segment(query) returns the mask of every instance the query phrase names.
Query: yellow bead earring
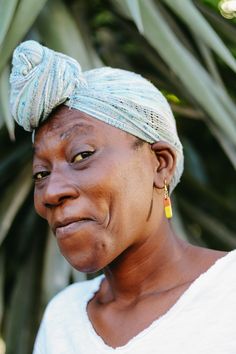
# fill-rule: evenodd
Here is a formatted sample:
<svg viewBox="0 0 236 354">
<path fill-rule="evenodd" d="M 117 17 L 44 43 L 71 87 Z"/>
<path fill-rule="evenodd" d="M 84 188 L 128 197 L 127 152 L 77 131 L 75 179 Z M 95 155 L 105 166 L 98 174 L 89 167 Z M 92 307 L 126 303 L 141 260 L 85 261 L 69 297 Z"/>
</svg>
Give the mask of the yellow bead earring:
<svg viewBox="0 0 236 354">
<path fill-rule="evenodd" d="M 173 218 L 171 217 L 173 216 L 171 202 L 169 195 L 169 193 L 166 180 L 164 180 L 164 205 L 165 215 L 167 219 Z"/>
</svg>

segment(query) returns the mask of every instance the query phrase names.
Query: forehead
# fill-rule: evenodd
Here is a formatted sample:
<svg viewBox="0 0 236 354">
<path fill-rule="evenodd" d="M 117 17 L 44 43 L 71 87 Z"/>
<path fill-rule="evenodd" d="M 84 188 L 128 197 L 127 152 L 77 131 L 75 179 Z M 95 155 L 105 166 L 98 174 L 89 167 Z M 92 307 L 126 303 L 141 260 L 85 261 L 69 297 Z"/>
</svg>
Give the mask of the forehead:
<svg viewBox="0 0 236 354">
<path fill-rule="evenodd" d="M 51 115 L 36 131 L 34 147 L 35 152 L 47 141 L 52 140 L 52 142 L 56 140 L 65 143 L 74 139 L 81 139 L 85 137 L 93 137 L 97 139 L 102 139 L 107 141 L 124 143 L 124 140 L 134 142 L 135 137 L 121 130 L 90 116 L 85 113 L 75 109 L 71 109 L 66 106 L 59 106 Z"/>
</svg>

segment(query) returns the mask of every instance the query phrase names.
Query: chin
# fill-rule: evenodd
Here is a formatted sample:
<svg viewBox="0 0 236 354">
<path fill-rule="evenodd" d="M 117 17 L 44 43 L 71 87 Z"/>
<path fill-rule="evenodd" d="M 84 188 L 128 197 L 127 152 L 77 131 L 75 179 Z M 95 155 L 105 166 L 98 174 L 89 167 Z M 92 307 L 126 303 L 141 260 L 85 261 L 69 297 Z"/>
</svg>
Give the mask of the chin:
<svg viewBox="0 0 236 354">
<path fill-rule="evenodd" d="M 75 270 L 85 273 L 95 273 L 102 270 L 112 262 L 121 252 L 118 248 L 121 247 L 114 242 L 115 237 L 104 229 L 100 230 L 92 228 L 93 224 L 91 224 L 89 228 L 84 228 L 78 232 L 74 232 L 65 237 L 57 237 L 57 242 L 61 253 L 65 258 L 71 265 Z"/>
<path fill-rule="evenodd" d="M 80 272 L 85 273 L 95 273 L 100 271 L 107 265 L 102 262 L 99 262 L 99 260 L 97 257 L 92 259 L 90 259 L 90 257 L 81 256 L 81 258 L 79 255 L 71 256 L 66 255 L 68 256 L 63 255 L 70 265 L 75 269 Z"/>
<path fill-rule="evenodd" d="M 108 256 L 109 252 L 106 243 L 97 240 L 93 240 L 87 238 L 87 242 L 83 244 L 79 242 L 76 243 L 58 242 L 58 244 L 61 253 L 72 267 L 78 271 L 85 273 L 94 273 L 99 271 L 103 269 L 109 263 Z"/>
</svg>

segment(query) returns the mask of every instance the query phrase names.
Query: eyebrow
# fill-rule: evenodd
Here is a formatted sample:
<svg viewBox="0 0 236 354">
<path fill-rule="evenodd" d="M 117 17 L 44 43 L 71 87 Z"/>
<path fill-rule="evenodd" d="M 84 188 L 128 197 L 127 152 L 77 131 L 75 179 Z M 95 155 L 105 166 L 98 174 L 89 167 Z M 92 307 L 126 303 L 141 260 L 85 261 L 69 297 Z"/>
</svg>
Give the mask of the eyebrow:
<svg viewBox="0 0 236 354">
<path fill-rule="evenodd" d="M 87 135 L 94 131 L 94 127 L 95 126 L 84 123 L 81 122 L 74 125 L 68 129 L 64 132 L 60 134 L 60 137 L 62 140 L 70 138 L 74 134 L 79 132 L 84 135 Z"/>
<path fill-rule="evenodd" d="M 81 122 L 75 124 L 64 132 L 60 134 L 60 137 L 62 140 L 70 138 L 76 133 L 80 132 L 82 134 L 86 136 L 95 130 L 93 125 L 88 124 Z M 34 154 L 38 151 L 37 147 L 33 145 L 32 147 L 33 153 Z"/>
</svg>

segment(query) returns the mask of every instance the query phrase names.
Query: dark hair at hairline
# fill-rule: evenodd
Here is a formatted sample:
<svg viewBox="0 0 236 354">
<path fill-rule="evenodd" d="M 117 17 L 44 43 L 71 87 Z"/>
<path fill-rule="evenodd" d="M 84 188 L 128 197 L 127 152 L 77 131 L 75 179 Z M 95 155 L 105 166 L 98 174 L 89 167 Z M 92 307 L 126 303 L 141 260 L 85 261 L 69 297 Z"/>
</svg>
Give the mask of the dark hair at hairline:
<svg viewBox="0 0 236 354">
<path fill-rule="evenodd" d="M 135 139 L 133 143 L 132 142 L 132 147 L 135 149 L 137 149 L 143 146 L 143 145 L 147 142 L 138 137 L 135 137 Z"/>
</svg>

